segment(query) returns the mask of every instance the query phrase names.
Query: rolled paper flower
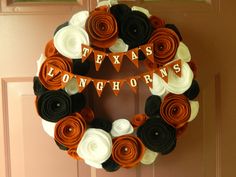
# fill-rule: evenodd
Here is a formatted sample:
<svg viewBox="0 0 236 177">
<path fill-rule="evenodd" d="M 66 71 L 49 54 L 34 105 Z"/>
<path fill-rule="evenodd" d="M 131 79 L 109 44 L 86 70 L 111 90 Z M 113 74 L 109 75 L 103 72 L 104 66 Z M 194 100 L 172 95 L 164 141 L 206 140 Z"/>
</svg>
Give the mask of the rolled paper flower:
<svg viewBox="0 0 236 177">
<path fill-rule="evenodd" d="M 70 148 L 69 150 L 68 148 L 68 152 L 67 150 L 68 155 L 72 157 L 72 158 L 76 160 L 80 160 L 81 159 L 78 155 L 77 152 L 77 148 Z"/>
<path fill-rule="evenodd" d="M 115 17 L 118 24 L 120 30 L 120 24 L 123 20 L 126 15 L 131 11 L 130 7 L 129 7 L 125 4 L 115 4 L 117 5 L 113 5 L 110 9 L 111 14 Z"/>
<path fill-rule="evenodd" d="M 148 118 L 147 117 L 145 114 L 137 114 L 132 118 L 131 123 L 134 128 L 136 128 L 144 124 Z"/>
<path fill-rule="evenodd" d="M 72 64 L 71 60 L 67 59 L 68 58 L 63 58 L 59 56 L 52 56 L 54 57 L 47 58 L 42 65 L 40 70 L 39 77 L 40 81 L 44 86 L 46 88 L 49 90 L 56 90 L 61 89 L 62 85 L 61 83 L 62 81 L 62 74 L 61 72 L 55 73 L 50 73 L 53 75 L 50 79 L 49 77 L 49 73 L 48 72 L 50 71 L 48 67 L 50 67 L 47 65 L 52 65 L 58 68 L 63 71 L 71 72 L 72 70 Z"/>
<path fill-rule="evenodd" d="M 160 65 L 160 66 L 164 65 L 174 59 L 177 49 L 179 45 L 179 40 L 178 36 L 173 30 L 166 28 L 157 28 L 153 33 L 149 41 L 147 42 L 152 43 L 153 43 L 154 47 L 154 56 L 156 63 Z"/>
<path fill-rule="evenodd" d="M 142 142 L 138 137 L 131 135 L 124 135 L 114 139 L 112 151 L 112 156 L 113 160 L 117 163 L 122 167 L 126 168 L 130 168 L 136 166 L 141 160 L 142 159 L 145 152 L 145 147 Z"/>
<path fill-rule="evenodd" d="M 172 148 L 176 141 L 176 129 L 166 123 L 165 121 L 159 118 L 155 117 L 151 117 L 141 126 L 138 128 L 137 135 L 142 141 L 147 148 L 155 152 L 159 152 L 162 153 L 166 151 L 166 149 L 168 149 Z"/>
<path fill-rule="evenodd" d="M 174 24 L 166 24 L 165 27 L 173 30 L 174 32 L 175 30 L 175 32 L 178 36 L 181 42 L 183 40 L 181 34 L 178 29 Z"/>
<path fill-rule="evenodd" d="M 85 160 L 84 162 L 88 165 L 97 169 L 102 169 L 102 165 L 103 164 L 99 163 L 93 161 Z"/>
<path fill-rule="evenodd" d="M 162 28 L 165 27 L 165 23 L 164 20 L 156 16 L 150 16 L 149 19 L 151 23 L 151 25 L 153 28 L 154 29 Z"/>
<path fill-rule="evenodd" d="M 52 122 L 56 122 L 62 118 L 70 114 L 72 105 L 71 99 L 68 95 L 68 94 L 61 90 L 57 90 L 59 91 L 48 91 L 43 94 L 39 97 L 38 96 L 37 105 L 37 110 L 40 116 L 47 121 Z"/>
<path fill-rule="evenodd" d="M 41 119 L 42 121 L 43 130 L 51 137 L 54 138 L 54 132 L 56 124 L 55 122 L 50 122 L 43 119 Z"/>
<path fill-rule="evenodd" d="M 121 23 L 120 30 L 120 36 L 126 44 L 128 44 L 130 49 L 134 48 L 147 43 L 151 36 L 152 30 L 150 22 L 146 15 L 141 12 L 137 11 L 132 11 L 125 15 L 124 19 Z"/>
<path fill-rule="evenodd" d="M 191 109 L 190 104 L 187 97 L 182 94 L 180 95 L 171 94 L 171 93 L 164 97 L 164 99 L 161 104 L 160 113 L 162 117 L 167 123 L 176 128 L 179 128 L 185 125 L 188 121 L 190 117 L 191 113 Z"/>
<path fill-rule="evenodd" d="M 148 149 L 146 149 L 143 157 L 141 160 L 141 163 L 145 165 L 149 165 L 154 163 L 158 155 L 158 153 L 150 150 Z"/>
<path fill-rule="evenodd" d="M 106 6 L 110 8 L 111 6 L 111 5 L 110 1 L 100 1 L 100 3 L 99 1 L 96 7 L 96 8 L 104 6 Z"/>
<path fill-rule="evenodd" d="M 36 63 L 37 63 L 37 69 L 36 76 L 39 76 L 40 70 L 42 65 L 46 59 L 45 55 L 43 54 L 41 54 L 39 59 L 38 59 Z"/>
<path fill-rule="evenodd" d="M 61 29 L 69 25 L 69 22 L 67 21 L 58 26 L 54 32 L 54 37 L 56 33 Z"/>
<path fill-rule="evenodd" d="M 146 115 L 150 116 L 148 117 L 155 116 L 160 115 L 160 114 L 161 98 L 159 96 L 153 95 L 151 96 L 149 96 L 146 101 L 145 104 L 145 111 Z"/>
<path fill-rule="evenodd" d="M 149 18 L 151 15 L 149 11 L 150 10 L 145 9 L 145 8 L 137 6 L 134 6 L 130 9 L 133 11 L 139 11 L 143 13 L 144 14 Z"/>
<path fill-rule="evenodd" d="M 81 59 L 74 59 L 73 62 L 73 74 L 85 76 L 89 71 L 90 67 L 90 62 L 91 61 L 87 60 L 82 63 Z"/>
<path fill-rule="evenodd" d="M 91 122 L 91 126 L 92 128 L 96 128 L 101 129 L 107 132 L 110 132 L 112 127 L 112 123 L 108 120 L 107 120 L 100 118 L 96 118 L 92 120 L 94 121 Z"/>
<path fill-rule="evenodd" d="M 78 93 L 70 96 L 72 101 L 72 112 L 79 112 L 84 108 L 86 104 L 86 100 L 84 95 L 82 93 Z"/>
<path fill-rule="evenodd" d="M 191 113 L 190 117 L 188 121 L 189 122 L 193 121 L 196 117 L 199 111 L 199 102 L 197 101 L 190 101 Z"/>
<path fill-rule="evenodd" d="M 153 74 L 153 87 L 148 89 L 151 91 L 152 95 L 156 95 L 161 97 L 163 96 L 168 92 L 165 87 L 163 83 L 164 82 L 166 82 L 162 80 L 160 76 L 154 73 Z"/>
<path fill-rule="evenodd" d="M 118 36 L 118 29 L 115 17 L 111 14 L 107 12 L 103 11 L 96 11 L 96 10 L 92 12 L 91 13 L 86 23 L 86 31 L 87 31 L 92 45 L 97 47 L 100 48 L 108 48 L 112 46 L 116 41 Z"/>
<path fill-rule="evenodd" d="M 37 76 L 36 75 L 33 79 L 33 84 L 34 94 L 37 96 L 39 96 L 46 92 L 47 90 L 42 84 Z"/>
<path fill-rule="evenodd" d="M 59 53 L 68 58 L 74 59 L 81 58 L 82 56 L 82 51 L 81 44 L 88 45 L 90 44 L 88 35 L 86 31 L 81 27 L 69 25 L 61 29 L 55 34 L 54 39 L 54 44 Z"/>
<path fill-rule="evenodd" d="M 94 119 L 94 113 L 92 109 L 88 107 L 84 107 L 80 112 L 80 113 L 85 120 L 88 124 L 92 122 Z"/>
<path fill-rule="evenodd" d="M 170 69 L 168 72 L 168 83 L 164 82 L 162 82 L 166 90 L 172 93 L 177 94 L 182 94 L 189 89 L 192 83 L 193 77 L 193 73 L 189 66 L 186 62 L 182 61 L 181 76 L 182 77 L 177 76 L 175 72 L 174 71 Z"/>
<path fill-rule="evenodd" d="M 123 135 L 132 134 L 134 130 L 133 127 L 130 122 L 126 119 L 119 119 L 115 120 L 112 124 L 112 127 L 111 132 L 110 132 L 113 137 L 118 137 Z"/>
<path fill-rule="evenodd" d="M 95 164 L 101 164 L 107 160 L 111 156 L 112 148 L 112 140 L 110 134 L 105 131 L 101 129 L 90 128 L 88 129 L 87 129 L 83 137 L 78 146 L 77 151 L 78 155 L 87 162 L 91 162 Z"/>
<path fill-rule="evenodd" d="M 116 171 L 120 169 L 120 165 L 115 162 L 112 158 L 112 155 L 109 159 L 102 163 L 102 165 L 103 169 L 104 169 L 108 172 L 112 172 Z"/>
<path fill-rule="evenodd" d="M 58 52 L 55 47 L 54 44 L 53 40 L 50 40 L 47 44 L 45 48 L 45 52 L 44 52 L 46 57 L 51 57 L 58 54 Z"/>
<path fill-rule="evenodd" d="M 176 130 L 176 137 L 178 138 L 183 135 L 183 133 L 187 130 L 188 124 L 187 122 L 185 125 L 177 129 Z"/>
<path fill-rule="evenodd" d="M 124 41 L 120 38 L 119 37 L 116 41 L 109 49 L 111 52 L 127 52 L 129 47 L 125 42 L 124 44 Z"/>
<path fill-rule="evenodd" d="M 78 88 L 79 90 L 77 79 L 76 78 L 72 78 L 66 85 L 64 89 L 68 94 L 69 95 L 73 95 L 77 93 L 78 93 Z"/>
<path fill-rule="evenodd" d="M 69 22 L 70 25 L 77 26 L 83 28 L 85 28 L 85 24 L 87 19 L 89 16 L 89 12 L 87 11 L 81 11 L 73 15 Z"/>
<path fill-rule="evenodd" d="M 180 59 L 186 62 L 189 62 L 191 59 L 191 55 L 189 50 L 187 46 L 182 42 L 180 42 L 176 53 L 175 59 Z"/>
<path fill-rule="evenodd" d="M 65 117 L 57 122 L 55 129 L 54 135 L 55 141 L 69 148 L 76 148 L 83 136 L 86 129 L 86 123 L 80 114 L 76 114 L 76 116 L 72 116 L 72 115 Z"/>
<path fill-rule="evenodd" d="M 61 144 L 56 141 L 55 142 L 59 149 L 64 150 L 62 151 L 66 151 L 70 149 L 69 148 Z"/>
<path fill-rule="evenodd" d="M 189 89 L 185 92 L 184 93 L 185 97 L 186 96 L 191 100 L 195 99 L 198 95 L 200 91 L 200 88 L 197 81 L 195 80 L 193 80 L 191 85 Z"/>
<path fill-rule="evenodd" d="M 174 150 L 176 146 L 176 141 L 172 144 L 173 145 L 163 151 L 161 154 L 163 155 L 167 155 L 168 154 Z"/>
</svg>

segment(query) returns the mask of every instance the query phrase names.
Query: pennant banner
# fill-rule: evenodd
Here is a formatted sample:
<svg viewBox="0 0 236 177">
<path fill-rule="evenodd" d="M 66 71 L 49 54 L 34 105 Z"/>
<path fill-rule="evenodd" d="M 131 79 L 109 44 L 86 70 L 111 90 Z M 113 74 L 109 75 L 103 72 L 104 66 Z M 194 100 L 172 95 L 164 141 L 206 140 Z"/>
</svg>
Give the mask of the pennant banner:
<svg viewBox="0 0 236 177">
<path fill-rule="evenodd" d="M 166 65 L 157 69 L 143 73 L 139 75 L 129 77 L 117 80 L 112 80 L 96 79 L 89 77 L 79 75 L 75 75 L 69 72 L 61 70 L 61 69 L 55 66 L 51 65 L 51 64 L 47 66 L 47 73 L 46 80 L 49 80 L 58 79 L 58 75 L 60 75 L 61 81 L 61 87 L 64 88 L 69 81 L 73 78 L 76 78 L 78 86 L 78 92 L 81 93 L 92 81 L 99 97 L 101 96 L 104 89 L 107 84 L 109 85 L 116 96 L 118 95 L 124 83 L 126 82 L 134 93 L 137 93 L 138 84 L 138 80 L 141 79 L 148 87 L 152 88 L 153 86 L 153 73 L 157 73 L 164 81 L 168 83 L 168 73 L 169 69 L 173 70 L 175 74 L 179 77 L 181 77 L 182 73 L 182 65 L 181 60 L 176 60 Z M 114 60 L 111 60 L 115 63 L 122 63 L 122 58 L 123 56 L 118 53 L 115 55 L 113 55 Z M 103 56 L 99 57 L 102 64 L 102 62 L 104 54 L 102 54 Z"/>
<path fill-rule="evenodd" d="M 139 47 L 132 49 L 126 52 L 112 53 L 106 53 L 102 51 L 99 51 L 94 49 L 89 46 L 82 44 L 82 62 L 83 62 L 90 57 L 89 56 L 93 53 L 93 57 L 92 57 L 95 63 L 96 71 L 100 71 L 99 70 L 105 58 L 109 59 L 117 72 L 119 72 L 121 67 L 124 56 L 126 56 L 138 69 L 139 65 L 139 52 L 141 51 L 146 57 L 149 60 L 153 63 L 154 63 L 154 59 L 153 44 L 151 43 L 149 44 L 143 45 Z"/>
</svg>

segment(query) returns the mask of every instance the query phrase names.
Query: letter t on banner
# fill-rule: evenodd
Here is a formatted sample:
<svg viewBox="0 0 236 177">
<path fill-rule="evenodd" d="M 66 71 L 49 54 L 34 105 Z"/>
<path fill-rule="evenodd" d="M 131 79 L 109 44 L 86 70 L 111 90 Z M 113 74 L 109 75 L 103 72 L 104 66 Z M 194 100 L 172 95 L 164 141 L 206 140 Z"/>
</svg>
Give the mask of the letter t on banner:
<svg viewBox="0 0 236 177">
<path fill-rule="evenodd" d="M 81 48 L 82 46 L 82 63 L 87 59 L 93 50 L 92 48 L 83 44 L 82 44 Z"/>
</svg>

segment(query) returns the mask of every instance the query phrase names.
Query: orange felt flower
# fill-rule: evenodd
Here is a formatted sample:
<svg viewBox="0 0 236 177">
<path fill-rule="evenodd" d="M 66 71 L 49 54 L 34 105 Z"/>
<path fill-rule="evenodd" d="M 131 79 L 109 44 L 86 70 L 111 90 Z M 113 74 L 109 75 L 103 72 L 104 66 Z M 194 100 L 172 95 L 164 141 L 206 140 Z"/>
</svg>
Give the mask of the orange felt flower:
<svg viewBox="0 0 236 177">
<path fill-rule="evenodd" d="M 67 152 L 69 156 L 70 156 L 74 159 L 76 160 L 80 160 L 81 159 L 78 155 L 77 152 L 77 148 L 70 148 Z"/>
<path fill-rule="evenodd" d="M 69 148 L 76 148 L 80 141 L 86 129 L 86 123 L 80 114 L 77 113 L 76 116 L 69 116 L 65 117 L 57 122 L 55 129 L 54 136 L 55 140 L 59 143 Z"/>
<path fill-rule="evenodd" d="M 179 128 L 185 125 L 190 117 L 191 113 L 191 109 L 190 104 L 187 97 L 184 95 L 183 94 L 179 95 L 173 94 L 169 93 L 171 94 L 166 95 L 162 103 L 161 104 L 160 113 L 163 119 L 169 124 L 178 129 Z"/>
<path fill-rule="evenodd" d="M 131 123 L 132 124 L 134 128 L 136 128 L 142 125 L 146 122 L 147 118 L 148 117 L 144 114 L 138 114 L 136 115 L 132 118 Z"/>
<path fill-rule="evenodd" d="M 166 25 L 165 24 L 164 20 L 156 16 L 153 16 L 149 17 L 149 18 L 151 25 L 154 29 L 162 28 Z"/>
<path fill-rule="evenodd" d="M 51 57 L 58 54 L 58 52 L 54 45 L 54 44 L 53 40 L 51 40 L 46 44 L 45 51 L 45 56 L 47 57 Z"/>
<path fill-rule="evenodd" d="M 96 47 L 101 48 L 108 48 L 112 46 L 116 41 L 118 36 L 118 28 L 116 20 L 113 15 L 108 12 L 101 10 L 96 10 L 92 12 L 91 13 L 86 22 L 86 30 L 89 36 L 91 44 Z"/>
<path fill-rule="evenodd" d="M 122 167 L 126 168 L 130 168 L 133 167 L 138 164 L 141 160 L 145 152 L 145 147 L 139 138 L 135 136 L 131 135 L 124 135 L 114 139 L 112 151 L 112 157 L 114 161 Z"/>
<path fill-rule="evenodd" d="M 56 67 L 63 71 L 71 72 L 72 70 L 72 62 L 70 59 L 59 56 L 53 56 L 48 58 L 47 58 L 42 65 L 40 69 L 39 77 L 40 81 L 43 85 L 43 86 L 49 90 L 57 90 L 61 88 L 62 87 L 61 83 L 62 77 L 62 73 L 54 70 L 51 74 L 54 76 L 50 77 L 48 75 L 50 71 L 49 65 L 55 66 Z"/>
<path fill-rule="evenodd" d="M 177 49 L 179 45 L 179 40 L 178 36 L 173 30 L 166 28 L 159 28 L 154 31 L 149 41 L 149 43 L 153 43 L 154 47 L 154 57 L 157 64 L 161 66 L 169 62 L 175 57 Z"/>
<path fill-rule="evenodd" d="M 176 137 L 178 138 L 184 134 L 184 132 L 186 132 L 188 125 L 188 123 L 185 124 L 185 125 L 181 127 L 176 130 Z"/>
<path fill-rule="evenodd" d="M 88 107 L 83 108 L 80 112 L 80 113 L 84 119 L 87 123 L 91 123 L 93 121 L 94 117 L 94 113 L 92 109 Z"/>
</svg>

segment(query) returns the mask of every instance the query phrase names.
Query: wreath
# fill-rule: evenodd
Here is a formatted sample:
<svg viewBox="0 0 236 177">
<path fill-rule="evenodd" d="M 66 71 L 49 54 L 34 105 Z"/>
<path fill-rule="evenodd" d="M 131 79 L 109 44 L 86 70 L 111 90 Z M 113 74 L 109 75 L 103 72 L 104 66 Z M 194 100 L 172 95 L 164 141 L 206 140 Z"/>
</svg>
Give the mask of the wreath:
<svg viewBox="0 0 236 177">
<path fill-rule="evenodd" d="M 196 74 L 196 65 L 191 60 L 191 56 L 188 48 L 183 42 L 182 36 L 176 26 L 172 24 L 168 24 L 162 19 L 149 13 L 147 9 L 135 6 L 131 8 L 124 4 L 119 4 L 114 1 L 103 1 L 91 12 L 81 11 L 73 15 L 69 21 L 57 27 L 52 40 L 47 43 L 44 52 L 37 62 L 38 70 L 34 80 L 34 92 L 36 96 L 35 106 L 42 121 L 43 128 L 48 135 L 54 138 L 55 142 L 60 149 L 67 152 L 71 157 L 77 160 L 83 160 L 87 164 L 96 168 L 102 168 L 110 172 L 117 171 L 120 167 L 127 168 L 134 167 L 141 163 L 147 165 L 154 163 L 159 153 L 163 155 L 168 154 L 174 150 L 178 139 L 186 129 L 189 123 L 198 115 L 199 103 L 195 99 L 199 92 L 199 85 L 195 78 Z M 113 122 L 96 117 L 91 107 L 87 104 L 85 95 L 89 98 L 88 86 L 93 84 L 100 98 L 105 87 L 109 85 L 117 97 L 124 84 L 128 84 L 132 91 L 136 94 L 139 78 L 149 88 L 151 95 L 146 99 L 144 112 L 136 115 L 132 115 L 131 120 L 123 119 L 118 119 Z M 93 62 L 97 73 L 104 60 L 109 60 L 116 71 L 120 73 L 123 60 L 128 60 L 137 68 L 143 64 L 147 69 L 145 73 L 120 79 L 107 80 L 94 78 L 87 75 Z"/>
</svg>

